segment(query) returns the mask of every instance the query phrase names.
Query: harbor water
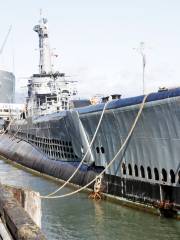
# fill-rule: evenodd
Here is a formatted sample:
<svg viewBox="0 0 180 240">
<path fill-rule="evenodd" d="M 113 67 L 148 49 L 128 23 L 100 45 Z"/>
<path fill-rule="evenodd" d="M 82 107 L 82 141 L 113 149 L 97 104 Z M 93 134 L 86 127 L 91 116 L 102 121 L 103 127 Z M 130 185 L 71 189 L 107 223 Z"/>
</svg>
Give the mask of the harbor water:
<svg viewBox="0 0 180 240">
<path fill-rule="evenodd" d="M 46 235 L 48 240 L 72 240 L 83 239 L 94 240 L 98 239 L 103 240 L 113 240 L 117 239 L 128 240 L 150 240 L 154 239 L 159 240 L 169 239 L 174 240 L 180 240 L 180 221 L 160 217 L 145 213 L 132 209 L 120 206 L 120 205 L 106 201 L 101 201 L 97 202 L 88 199 L 88 193 L 80 193 L 68 198 L 48 200 L 42 200 L 42 230 Z M 2 159 L 0 162 L 0 182 L 11 185 L 27 187 L 39 192 L 43 195 L 51 192 L 57 188 L 60 184 L 60 183 L 31 173 L 13 165 Z M 62 189 L 61 194 L 71 191 L 73 190 L 69 187 Z"/>
</svg>

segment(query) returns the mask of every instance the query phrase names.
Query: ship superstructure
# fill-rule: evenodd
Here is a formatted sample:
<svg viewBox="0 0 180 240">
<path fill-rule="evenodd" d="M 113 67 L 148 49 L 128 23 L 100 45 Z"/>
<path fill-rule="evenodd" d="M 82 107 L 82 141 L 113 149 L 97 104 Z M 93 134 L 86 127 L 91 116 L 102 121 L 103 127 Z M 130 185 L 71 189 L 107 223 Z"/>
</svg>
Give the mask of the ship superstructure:
<svg viewBox="0 0 180 240">
<path fill-rule="evenodd" d="M 70 107 L 70 101 L 72 98 L 72 96 L 75 96 L 77 92 L 73 85 L 73 81 L 68 81 L 64 73 L 61 73 L 53 70 L 52 63 L 51 59 L 53 55 L 49 45 L 49 37 L 48 32 L 47 19 L 41 17 L 38 25 L 35 25 L 34 30 L 38 34 L 39 40 L 39 51 L 40 55 L 39 66 L 39 73 L 32 76 L 28 81 L 28 89 L 27 108 L 28 116 L 49 114 L 49 113 L 62 111 L 63 110 L 68 110 Z"/>
</svg>

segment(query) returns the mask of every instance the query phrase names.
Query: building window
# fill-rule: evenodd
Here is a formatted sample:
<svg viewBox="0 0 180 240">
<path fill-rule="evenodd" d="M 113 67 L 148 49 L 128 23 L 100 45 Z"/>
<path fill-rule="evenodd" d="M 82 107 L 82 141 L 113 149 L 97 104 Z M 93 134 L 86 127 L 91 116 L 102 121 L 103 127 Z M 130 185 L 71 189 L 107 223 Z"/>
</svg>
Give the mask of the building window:
<svg viewBox="0 0 180 240">
<path fill-rule="evenodd" d="M 175 175 L 173 170 L 171 169 L 170 171 L 171 183 L 175 183 Z"/>
<path fill-rule="evenodd" d="M 132 175 L 132 169 L 131 164 L 128 164 L 129 175 L 133 176 Z"/>
<path fill-rule="evenodd" d="M 125 163 L 122 163 L 122 171 L 125 176 L 126 173 L 126 168 Z"/>
<path fill-rule="evenodd" d="M 152 168 L 148 167 L 147 168 L 148 179 L 152 179 L 152 176 L 151 169 Z"/>
<path fill-rule="evenodd" d="M 138 177 L 138 168 L 136 164 L 134 167 L 135 176 Z"/>
<path fill-rule="evenodd" d="M 144 167 L 142 165 L 140 168 L 141 173 L 141 177 L 144 178 L 145 178 L 145 176 Z"/>
<path fill-rule="evenodd" d="M 166 182 L 167 180 L 167 173 L 165 169 L 163 167 L 162 172 L 162 181 Z"/>
</svg>

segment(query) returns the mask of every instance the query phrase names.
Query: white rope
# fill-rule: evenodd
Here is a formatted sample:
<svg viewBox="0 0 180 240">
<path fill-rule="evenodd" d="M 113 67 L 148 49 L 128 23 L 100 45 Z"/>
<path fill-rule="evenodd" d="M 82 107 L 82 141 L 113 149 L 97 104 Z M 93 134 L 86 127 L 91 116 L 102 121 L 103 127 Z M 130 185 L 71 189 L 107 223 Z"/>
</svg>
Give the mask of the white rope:
<svg viewBox="0 0 180 240">
<path fill-rule="evenodd" d="M 55 196 L 40 196 L 41 198 L 52 199 L 62 198 L 64 197 L 71 196 L 83 190 L 89 186 L 94 182 L 96 181 L 96 179 L 100 177 L 104 173 L 105 173 L 108 168 L 113 164 L 116 159 L 127 143 L 131 136 L 141 115 L 143 109 L 148 95 L 145 95 L 141 104 L 141 106 L 136 117 L 134 122 L 124 142 L 121 146 L 120 148 L 114 157 L 109 163 L 104 170 L 91 181 L 89 183 L 82 187 L 74 191 L 63 195 Z"/>
<path fill-rule="evenodd" d="M 22 128 L 21 125 L 17 130 L 13 136 L 12 134 L 12 138 L 16 137 L 16 136 Z"/>
<path fill-rule="evenodd" d="M 20 125 L 19 127 L 15 133 L 14 134 L 13 136 L 12 134 L 12 138 L 16 137 L 16 136 L 19 132 L 21 129 L 22 131 L 22 127 Z M 27 120 L 25 119 L 22 121 L 25 122 Z"/>
<path fill-rule="evenodd" d="M 11 120 L 8 125 L 6 129 L 4 129 L 3 133 L 0 134 L 0 136 L 3 136 L 6 132 L 8 129 L 8 127 L 9 129 L 14 120 L 12 117 Z"/>
<path fill-rule="evenodd" d="M 44 198 L 47 197 L 51 196 L 58 192 L 67 185 L 70 181 L 75 175 L 82 165 L 87 155 L 91 148 L 92 144 L 93 144 L 95 139 L 100 126 L 103 118 L 106 107 L 108 103 L 107 101 L 105 104 L 99 120 L 96 130 L 90 143 L 88 146 L 88 148 L 84 156 L 78 166 L 74 172 L 65 183 L 56 190 L 49 194 L 44 196 L 40 196 Z"/>
</svg>

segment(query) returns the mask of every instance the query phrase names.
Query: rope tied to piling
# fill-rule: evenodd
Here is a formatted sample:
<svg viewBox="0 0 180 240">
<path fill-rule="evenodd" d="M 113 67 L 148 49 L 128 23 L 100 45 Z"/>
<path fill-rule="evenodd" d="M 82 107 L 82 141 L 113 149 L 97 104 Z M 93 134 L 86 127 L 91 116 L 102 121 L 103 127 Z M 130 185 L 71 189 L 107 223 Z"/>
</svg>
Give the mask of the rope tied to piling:
<svg viewBox="0 0 180 240">
<path fill-rule="evenodd" d="M 89 186 L 93 183 L 105 173 L 111 166 L 115 161 L 126 145 L 132 135 L 133 132 L 142 113 L 143 109 L 145 105 L 146 100 L 149 95 L 148 93 L 147 95 L 145 95 L 141 104 L 140 108 L 136 117 L 131 127 L 125 140 L 114 157 L 107 165 L 102 172 L 98 175 L 92 180 L 84 186 L 72 192 L 57 196 L 51 196 L 56 192 L 57 192 L 61 189 L 67 184 L 67 181 L 59 188 L 57 190 L 50 194 L 46 196 L 39 196 L 43 199 L 55 199 L 62 198 L 66 197 L 71 196 L 83 190 Z M 102 110 L 105 110 L 105 106 L 104 109 Z M 98 129 L 97 127 L 96 131 Z M 73 176 L 75 175 L 74 173 Z M 69 178 L 71 178 L 72 176 Z"/>
</svg>

